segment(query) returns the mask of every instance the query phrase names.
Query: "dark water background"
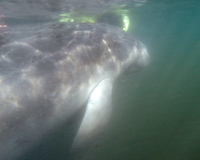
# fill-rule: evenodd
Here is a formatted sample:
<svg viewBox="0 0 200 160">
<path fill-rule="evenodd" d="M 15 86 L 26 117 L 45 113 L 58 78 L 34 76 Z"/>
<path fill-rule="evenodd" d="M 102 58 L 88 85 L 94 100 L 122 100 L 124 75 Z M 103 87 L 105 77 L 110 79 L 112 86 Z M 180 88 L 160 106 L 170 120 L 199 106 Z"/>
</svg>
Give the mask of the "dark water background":
<svg viewBox="0 0 200 160">
<path fill-rule="evenodd" d="M 38 147 L 24 157 L 24 160 L 62 160 L 69 159 L 92 160 L 109 160 L 113 159 L 118 160 L 199 160 L 200 158 L 200 61 L 200 1 L 196 0 L 150 0 L 140 7 L 134 7 L 130 9 L 130 27 L 128 32 L 144 43 L 148 48 L 151 58 L 151 62 L 149 66 L 140 72 L 127 76 L 120 77 L 115 84 L 113 98 L 113 115 L 110 123 L 105 133 L 98 141 L 97 145 L 90 148 L 80 153 L 75 154 L 70 152 L 70 148 L 77 128 L 72 125 L 68 127 L 64 127 L 56 133 L 47 137 L 44 144 Z"/>
</svg>

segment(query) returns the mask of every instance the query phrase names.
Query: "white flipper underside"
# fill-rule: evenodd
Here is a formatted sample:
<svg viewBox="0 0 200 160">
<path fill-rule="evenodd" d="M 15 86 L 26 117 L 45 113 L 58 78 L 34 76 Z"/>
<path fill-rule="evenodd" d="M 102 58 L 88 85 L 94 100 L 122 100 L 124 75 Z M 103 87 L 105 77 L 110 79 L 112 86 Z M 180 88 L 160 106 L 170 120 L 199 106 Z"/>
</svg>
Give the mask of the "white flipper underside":
<svg viewBox="0 0 200 160">
<path fill-rule="evenodd" d="M 111 102 L 112 94 L 112 90 L 114 79 L 108 78 L 103 80 L 102 80 L 96 87 L 91 94 L 88 101 L 86 111 L 77 134 L 74 141 L 73 145 L 73 149 L 81 148 L 92 141 L 97 136 L 101 133 L 108 122 L 111 114 L 112 108 Z"/>
</svg>

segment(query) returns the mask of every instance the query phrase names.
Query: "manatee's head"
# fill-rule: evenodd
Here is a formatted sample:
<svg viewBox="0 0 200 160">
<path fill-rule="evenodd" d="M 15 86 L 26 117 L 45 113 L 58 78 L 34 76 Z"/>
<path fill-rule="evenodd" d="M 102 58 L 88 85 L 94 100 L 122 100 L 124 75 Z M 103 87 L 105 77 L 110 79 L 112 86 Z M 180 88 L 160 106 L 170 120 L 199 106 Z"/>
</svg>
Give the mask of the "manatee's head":
<svg viewBox="0 0 200 160">
<path fill-rule="evenodd" d="M 94 66 L 91 68 L 96 68 L 99 75 L 106 77 L 115 77 L 120 74 L 127 73 L 131 73 L 139 70 L 145 67 L 149 62 L 149 55 L 145 46 L 139 41 L 134 38 L 128 33 L 124 31 L 120 28 L 106 24 L 82 24 L 75 27 L 73 32 L 70 32 L 73 40 L 72 43 L 70 40 L 68 47 L 64 50 L 71 50 L 68 52 L 73 52 L 72 56 L 73 55 L 77 55 L 75 59 L 78 59 L 80 64 L 82 64 L 82 68 L 85 65 Z"/>
<path fill-rule="evenodd" d="M 142 43 L 123 31 L 118 31 L 118 34 L 110 34 L 109 40 L 108 38 L 106 41 L 107 42 L 106 44 L 109 49 L 111 53 L 111 58 L 117 65 L 121 74 L 131 73 L 137 71 L 138 71 L 148 65 L 150 58 L 148 52 L 146 48 Z"/>
<path fill-rule="evenodd" d="M 138 42 L 134 42 L 132 49 L 131 48 L 129 52 L 128 50 L 129 55 L 125 61 L 123 61 L 121 66 L 122 68 L 122 73 L 131 73 L 137 71 L 138 71 L 143 68 L 147 66 L 148 65 L 150 60 L 148 52 L 146 48 L 141 42 L 137 41 Z"/>
</svg>

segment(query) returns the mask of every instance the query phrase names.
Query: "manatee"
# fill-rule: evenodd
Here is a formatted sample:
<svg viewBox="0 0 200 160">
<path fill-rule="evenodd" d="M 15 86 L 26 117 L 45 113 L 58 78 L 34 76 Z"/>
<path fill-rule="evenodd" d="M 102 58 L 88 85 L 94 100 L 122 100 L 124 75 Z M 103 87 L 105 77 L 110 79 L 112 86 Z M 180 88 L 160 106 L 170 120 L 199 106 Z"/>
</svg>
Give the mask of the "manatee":
<svg viewBox="0 0 200 160">
<path fill-rule="evenodd" d="M 0 47 L 0 154 L 1 160 L 14 160 L 27 153 L 30 149 L 39 144 L 41 139 L 47 135 L 59 125 L 69 121 L 73 115 L 79 111 L 85 104 L 86 108 L 83 118 L 72 145 L 74 149 L 85 147 L 89 144 L 94 137 L 101 133 L 108 122 L 112 112 L 112 94 L 113 84 L 117 77 L 125 73 L 131 73 L 139 70 L 145 67 L 149 62 L 149 55 L 146 48 L 143 44 L 121 29 L 107 24 L 75 23 L 49 23 L 34 27 L 26 25 L 26 26 L 15 27 L 9 34 L 4 34 L 5 42 Z"/>
</svg>

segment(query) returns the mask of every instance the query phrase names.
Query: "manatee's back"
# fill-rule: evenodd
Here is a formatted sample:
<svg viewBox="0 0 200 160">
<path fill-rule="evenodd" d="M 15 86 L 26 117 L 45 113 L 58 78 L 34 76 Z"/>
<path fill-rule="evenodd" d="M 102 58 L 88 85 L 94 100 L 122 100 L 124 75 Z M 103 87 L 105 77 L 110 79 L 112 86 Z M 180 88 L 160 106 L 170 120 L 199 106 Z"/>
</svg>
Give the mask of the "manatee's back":
<svg viewBox="0 0 200 160">
<path fill-rule="evenodd" d="M 39 51 L 37 47 L 34 47 L 30 44 L 35 43 L 36 39 L 33 32 L 38 33 L 30 28 L 30 32 L 27 32 L 26 26 L 24 31 L 22 25 L 20 29 L 16 27 L 12 30 L 8 30 L 1 34 L 3 38 L 1 42 L 0 51 L 0 121 L 0 156 L 2 160 L 11 159 L 18 156 L 21 152 L 27 149 L 27 147 L 32 145 L 33 141 L 37 143 L 41 133 L 40 133 L 45 127 L 45 117 L 46 117 L 53 112 L 53 105 L 51 99 L 45 98 L 47 95 L 45 90 L 52 90 L 50 83 L 57 81 L 51 77 L 50 72 L 53 63 L 46 58 L 47 53 Z M 48 75 L 50 79 L 47 81 Z"/>
<path fill-rule="evenodd" d="M 2 160 L 11 159 L 12 157 L 16 157 L 22 152 L 26 151 L 29 147 L 38 142 L 44 132 L 48 130 L 52 122 L 55 126 L 57 108 L 61 105 L 61 100 L 67 102 L 67 97 L 69 100 L 69 94 L 75 91 L 80 83 L 81 77 L 77 80 L 78 75 L 75 73 L 77 69 L 74 62 L 67 57 L 69 57 L 68 53 L 61 49 L 73 39 L 70 35 L 71 30 L 64 25 L 65 29 L 56 29 L 52 25 L 53 29 L 43 28 L 35 27 L 21 26 L 21 28 L 15 27 L 13 31 L 11 30 L 5 32 L 3 36 L 4 38 L 1 44 L 0 51 L 0 129 L 0 156 Z M 67 113 L 66 117 L 71 113 Z"/>
</svg>

